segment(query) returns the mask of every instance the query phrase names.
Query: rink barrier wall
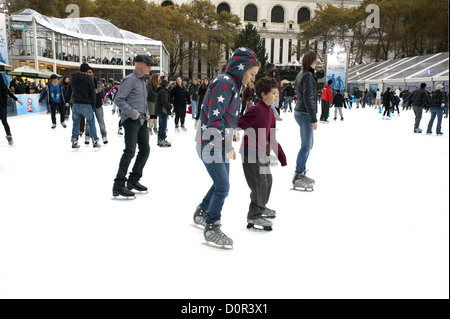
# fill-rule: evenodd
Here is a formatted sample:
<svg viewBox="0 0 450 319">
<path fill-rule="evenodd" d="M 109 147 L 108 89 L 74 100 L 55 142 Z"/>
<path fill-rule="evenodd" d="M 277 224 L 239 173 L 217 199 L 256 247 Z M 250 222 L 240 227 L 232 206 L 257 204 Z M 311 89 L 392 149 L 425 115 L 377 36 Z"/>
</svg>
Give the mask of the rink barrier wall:
<svg viewBox="0 0 450 319">
<path fill-rule="evenodd" d="M 38 113 L 48 110 L 45 102 L 42 103 L 42 105 L 39 105 L 39 94 L 17 94 L 16 96 L 22 103 L 22 105 L 15 100 L 13 105 L 13 103 L 8 102 L 7 111 L 7 117 L 15 116 L 19 116 Z"/>
</svg>

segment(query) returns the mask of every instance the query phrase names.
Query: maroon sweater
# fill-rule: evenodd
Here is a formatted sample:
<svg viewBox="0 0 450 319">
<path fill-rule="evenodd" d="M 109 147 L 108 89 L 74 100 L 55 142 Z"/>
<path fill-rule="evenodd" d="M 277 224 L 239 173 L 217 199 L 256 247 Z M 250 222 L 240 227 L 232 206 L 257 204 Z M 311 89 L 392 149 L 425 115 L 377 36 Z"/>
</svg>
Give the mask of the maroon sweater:
<svg viewBox="0 0 450 319">
<path fill-rule="evenodd" d="M 268 146 L 273 149 L 283 167 L 287 165 L 286 157 L 281 145 L 277 142 L 275 134 L 276 130 L 276 123 L 274 114 L 272 108 L 261 101 L 254 106 L 248 109 L 246 113 L 239 118 L 238 123 L 238 129 L 246 130 L 241 147 L 240 154 L 246 154 L 257 151 L 258 156 L 267 155 L 269 150 Z"/>
</svg>

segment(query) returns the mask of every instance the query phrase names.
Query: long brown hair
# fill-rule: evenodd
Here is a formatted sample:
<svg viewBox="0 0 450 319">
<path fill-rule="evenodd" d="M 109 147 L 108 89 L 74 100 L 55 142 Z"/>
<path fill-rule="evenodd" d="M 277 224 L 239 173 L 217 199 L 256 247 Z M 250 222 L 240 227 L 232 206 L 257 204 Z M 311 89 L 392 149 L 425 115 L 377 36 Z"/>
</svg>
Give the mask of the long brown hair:
<svg viewBox="0 0 450 319">
<path fill-rule="evenodd" d="M 203 79 L 201 85 L 201 86 L 203 89 L 207 89 L 209 86 L 211 82 L 209 78 L 207 77 Z M 208 85 L 205 84 L 206 81 L 208 81 Z"/>
<path fill-rule="evenodd" d="M 175 89 L 176 87 L 180 87 L 185 90 L 186 90 L 186 88 L 184 84 L 183 79 L 181 77 L 177 77 L 175 82 L 175 84 L 173 88 Z M 181 85 L 178 85 L 178 81 L 177 80 L 180 79 L 181 79 Z"/>
<path fill-rule="evenodd" d="M 308 50 L 304 55 L 302 61 L 302 70 L 304 71 L 308 71 L 310 66 L 315 62 L 317 58 L 317 54 L 312 50 Z"/>
<path fill-rule="evenodd" d="M 151 77 L 150 82 L 154 89 L 158 88 L 160 84 L 159 83 L 159 75 L 157 73 L 153 73 Z"/>
</svg>

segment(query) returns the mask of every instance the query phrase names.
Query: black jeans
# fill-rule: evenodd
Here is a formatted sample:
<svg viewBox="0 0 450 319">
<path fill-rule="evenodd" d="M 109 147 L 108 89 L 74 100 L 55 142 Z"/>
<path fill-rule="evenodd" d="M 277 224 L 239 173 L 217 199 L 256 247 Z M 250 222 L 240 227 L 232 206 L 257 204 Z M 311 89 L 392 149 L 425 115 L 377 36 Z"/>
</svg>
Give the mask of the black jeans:
<svg viewBox="0 0 450 319">
<path fill-rule="evenodd" d="M 250 197 L 251 201 L 247 218 L 254 219 L 261 217 L 268 202 L 270 197 L 272 186 L 272 176 L 270 170 L 270 163 L 269 158 L 266 158 L 267 163 L 262 163 L 257 159 L 254 158 L 250 161 L 248 157 L 243 157 L 243 168 L 245 177 L 248 185 L 251 191 Z"/>
<path fill-rule="evenodd" d="M 119 169 L 116 178 L 115 177 L 114 189 L 119 189 L 124 187 L 127 180 L 126 176 L 131 162 L 135 155 L 137 145 L 140 148 L 133 168 L 128 180 L 131 184 L 139 181 L 143 174 L 143 170 L 150 153 L 149 136 L 147 121 L 141 126 L 140 119 L 136 120 L 129 119 L 122 123 L 125 131 L 124 142 L 125 140 L 125 149 L 119 164 Z"/>
<path fill-rule="evenodd" d="M 329 112 L 330 102 L 322 99 L 322 110 L 320 120 L 322 121 L 326 121 L 328 120 Z"/>
<path fill-rule="evenodd" d="M 4 107 L 0 107 L 0 115 L 1 121 L 5 129 L 7 136 L 10 136 L 11 134 L 10 128 L 7 121 L 7 106 L 5 105 Z"/>
<path fill-rule="evenodd" d="M 64 123 L 65 119 L 65 108 L 63 103 L 56 103 L 52 101 L 50 101 L 51 115 L 52 123 L 55 124 L 56 124 L 56 111 L 57 109 L 60 115 L 60 122 L 63 123 Z"/>
</svg>

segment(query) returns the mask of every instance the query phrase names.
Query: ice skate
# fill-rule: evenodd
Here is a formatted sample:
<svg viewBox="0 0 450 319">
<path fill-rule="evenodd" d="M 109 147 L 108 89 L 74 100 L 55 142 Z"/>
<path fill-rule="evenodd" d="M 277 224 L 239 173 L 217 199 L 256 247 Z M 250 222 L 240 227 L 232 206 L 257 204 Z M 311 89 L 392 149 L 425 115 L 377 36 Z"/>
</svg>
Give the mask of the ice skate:
<svg viewBox="0 0 450 319">
<path fill-rule="evenodd" d="M 98 140 L 94 140 L 94 138 L 92 138 L 93 146 L 94 149 L 99 150 L 100 150 L 101 146 L 98 142 Z"/>
<path fill-rule="evenodd" d="M 105 145 L 108 144 L 107 136 L 105 135 L 106 136 L 102 136 L 103 145 L 104 143 Z"/>
<path fill-rule="evenodd" d="M 67 124 L 66 126 L 65 122 L 62 122 L 61 124 L 63 128 L 67 128 Z"/>
<path fill-rule="evenodd" d="M 90 141 L 90 137 L 86 135 L 85 136 L 85 145 L 89 145 Z"/>
<path fill-rule="evenodd" d="M 52 127 L 50 128 L 55 129 L 56 128 L 56 124 L 52 124 Z"/>
<path fill-rule="evenodd" d="M 156 136 L 158 133 L 158 129 L 155 127 L 153 127 L 153 131 Z"/>
<path fill-rule="evenodd" d="M 125 199 L 127 200 L 134 199 L 136 198 L 134 193 L 128 190 L 128 189 L 124 187 L 122 188 L 114 188 L 113 191 L 113 198 L 116 199 Z"/>
<path fill-rule="evenodd" d="M 9 145 L 12 146 L 13 146 L 14 142 L 13 143 L 13 139 L 11 135 L 7 135 L 9 136 L 6 136 L 6 138 L 8 142 Z"/>
<path fill-rule="evenodd" d="M 247 228 L 248 230 L 261 231 L 272 231 L 272 229 L 273 223 L 270 221 L 262 217 L 259 217 L 255 219 L 247 219 L 248 225 L 247 223 Z"/>
<path fill-rule="evenodd" d="M 171 144 L 171 143 L 166 140 L 159 140 L 157 145 L 164 148 L 169 147 L 173 146 Z"/>
<path fill-rule="evenodd" d="M 130 191 L 134 190 L 138 192 L 138 193 L 147 194 L 148 192 L 148 188 L 141 184 L 137 181 L 132 183 L 128 182 L 127 185 L 127 189 Z"/>
<path fill-rule="evenodd" d="M 221 230 L 220 220 L 212 224 L 206 224 L 204 232 L 204 237 L 206 242 L 203 244 L 216 248 L 224 249 L 228 250 L 233 249 L 233 243 L 232 239 L 225 235 Z"/>
<path fill-rule="evenodd" d="M 180 126 L 175 126 L 175 133 L 180 133 L 181 131 L 179 127 Z"/>
<path fill-rule="evenodd" d="M 193 217 L 194 223 L 192 226 L 201 230 L 204 230 L 206 225 L 206 220 L 208 212 L 200 208 L 202 207 L 198 206 L 197 207 Z"/>
<path fill-rule="evenodd" d="M 123 134 L 123 129 L 121 126 L 118 130 L 118 135 L 122 136 Z"/>
<path fill-rule="evenodd" d="M 185 126 L 183 125 L 181 125 L 181 129 L 183 132 L 187 132 L 187 130 Z"/>
<path fill-rule="evenodd" d="M 264 208 L 264 210 L 262 214 L 262 216 L 263 218 L 274 219 L 276 218 L 276 211 L 274 210 L 272 210 L 268 208 Z"/>
<path fill-rule="evenodd" d="M 78 143 L 78 139 L 74 138 L 72 138 L 72 149 L 75 150 L 76 150 L 80 148 L 80 145 Z"/>
<path fill-rule="evenodd" d="M 302 173 L 296 173 L 293 180 L 293 188 L 290 190 L 303 191 L 311 192 L 314 190 L 313 188 L 315 184 L 315 181 L 305 176 L 306 171 Z"/>
</svg>

